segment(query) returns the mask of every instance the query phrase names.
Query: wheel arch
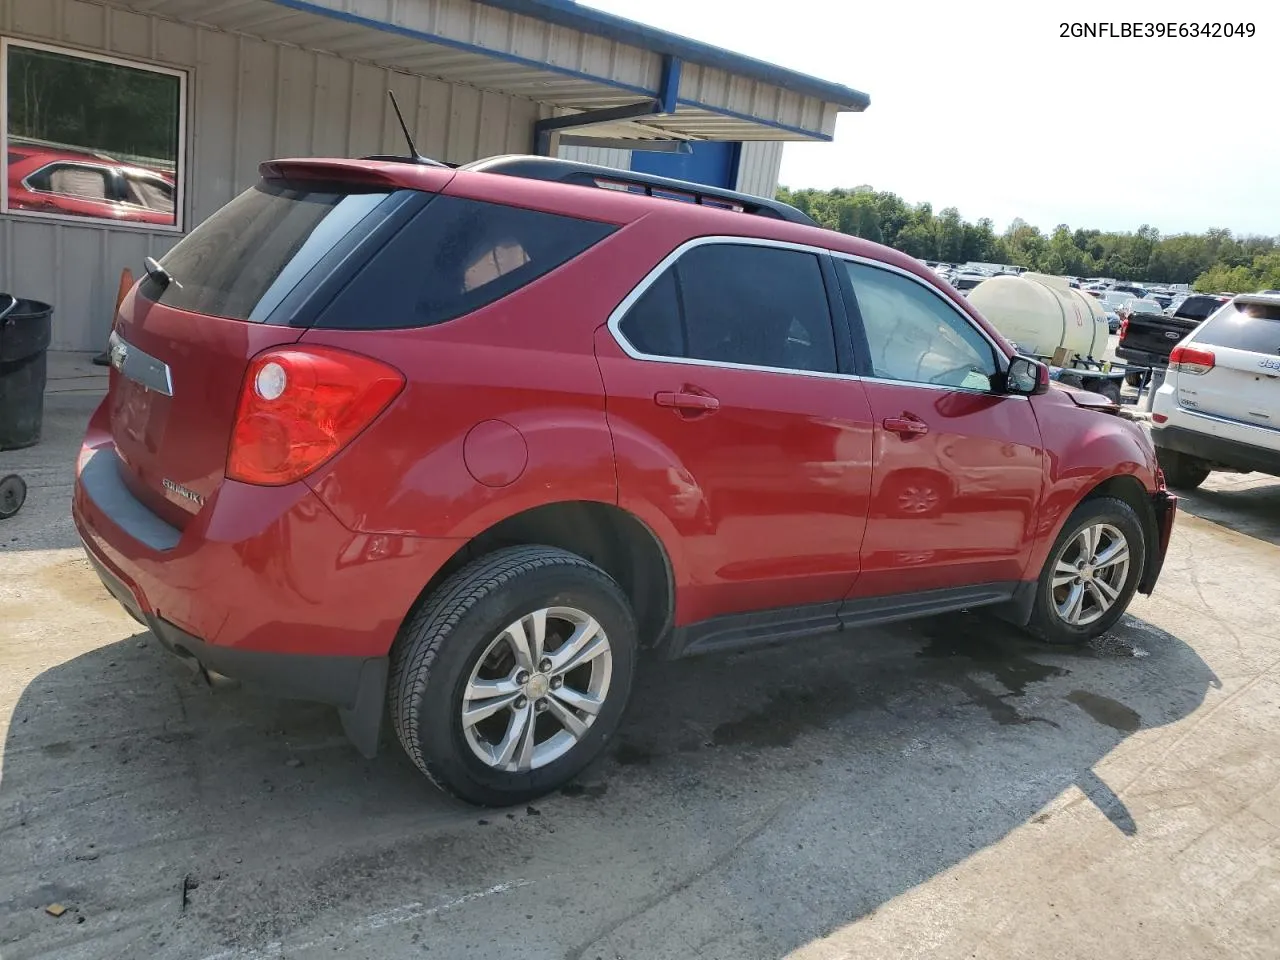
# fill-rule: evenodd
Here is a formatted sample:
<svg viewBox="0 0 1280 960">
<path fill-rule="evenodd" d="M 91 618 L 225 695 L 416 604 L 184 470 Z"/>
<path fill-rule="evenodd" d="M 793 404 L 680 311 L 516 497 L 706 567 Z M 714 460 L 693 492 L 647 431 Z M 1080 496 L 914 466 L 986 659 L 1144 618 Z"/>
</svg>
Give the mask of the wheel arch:
<svg viewBox="0 0 1280 960">
<path fill-rule="evenodd" d="M 675 576 L 668 551 L 659 536 L 639 517 L 613 504 L 596 501 L 563 501 L 533 507 L 504 518 L 468 540 L 434 574 L 424 586 L 408 615 L 423 603 L 441 583 L 468 562 L 504 547 L 530 545 L 557 547 L 596 564 L 617 581 L 633 607 L 643 647 L 657 645 L 672 627 L 675 607 Z"/>
<path fill-rule="evenodd" d="M 1103 497 L 1109 497 L 1120 500 L 1130 506 L 1136 513 L 1143 527 L 1144 541 L 1144 567 L 1139 589 L 1148 581 L 1152 571 L 1158 569 L 1159 559 L 1159 524 L 1152 496 L 1136 476 L 1126 474 L 1111 477 L 1096 484 L 1080 499 L 1080 503 Z"/>
</svg>

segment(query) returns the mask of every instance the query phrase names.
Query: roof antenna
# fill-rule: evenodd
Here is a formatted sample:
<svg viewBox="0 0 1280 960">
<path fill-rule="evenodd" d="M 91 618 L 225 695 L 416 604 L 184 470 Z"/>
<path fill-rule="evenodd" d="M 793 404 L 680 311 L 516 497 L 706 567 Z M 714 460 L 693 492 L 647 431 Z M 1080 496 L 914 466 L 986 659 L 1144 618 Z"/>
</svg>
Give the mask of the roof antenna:
<svg viewBox="0 0 1280 960">
<path fill-rule="evenodd" d="M 393 90 L 388 89 L 388 95 L 408 145 L 410 156 L 417 162 L 421 163 L 430 161 L 418 152 L 411 135 L 408 127 L 400 109 Z"/>
<path fill-rule="evenodd" d="M 454 168 L 456 164 L 442 162 L 423 156 L 418 152 L 393 91 L 388 90 L 388 95 L 409 148 L 409 157 L 380 155 L 366 156 L 361 159 L 372 161 L 395 162 L 411 162 L 417 164 L 448 168 Z"/>
</svg>

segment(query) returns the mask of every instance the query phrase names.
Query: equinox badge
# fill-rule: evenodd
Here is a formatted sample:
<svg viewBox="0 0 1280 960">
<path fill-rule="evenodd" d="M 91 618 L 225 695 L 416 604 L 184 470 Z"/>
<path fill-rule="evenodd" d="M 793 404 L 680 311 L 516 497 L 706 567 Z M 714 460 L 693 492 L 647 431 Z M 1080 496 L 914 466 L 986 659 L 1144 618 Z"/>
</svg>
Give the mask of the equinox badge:
<svg viewBox="0 0 1280 960">
<path fill-rule="evenodd" d="M 194 491 L 167 478 L 162 478 L 162 484 L 165 489 L 198 505 L 203 506 L 205 498 Z"/>
</svg>

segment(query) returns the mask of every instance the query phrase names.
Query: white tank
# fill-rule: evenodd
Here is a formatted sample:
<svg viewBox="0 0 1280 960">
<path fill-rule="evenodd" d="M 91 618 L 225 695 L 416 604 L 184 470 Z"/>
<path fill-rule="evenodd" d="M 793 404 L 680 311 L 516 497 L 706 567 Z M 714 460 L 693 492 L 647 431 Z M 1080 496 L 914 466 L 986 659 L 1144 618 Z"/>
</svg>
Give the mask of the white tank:
<svg viewBox="0 0 1280 960">
<path fill-rule="evenodd" d="M 1070 286 L 1064 278 L 1026 272 L 1021 276 L 998 276 L 983 281 L 969 293 L 968 301 L 1008 339 L 1014 342 L 1022 353 L 1042 357 L 1051 357 L 1059 347 L 1066 347 L 1074 356 L 1101 359 L 1106 348 L 1109 331 L 1105 312 L 1093 297 Z"/>
</svg>

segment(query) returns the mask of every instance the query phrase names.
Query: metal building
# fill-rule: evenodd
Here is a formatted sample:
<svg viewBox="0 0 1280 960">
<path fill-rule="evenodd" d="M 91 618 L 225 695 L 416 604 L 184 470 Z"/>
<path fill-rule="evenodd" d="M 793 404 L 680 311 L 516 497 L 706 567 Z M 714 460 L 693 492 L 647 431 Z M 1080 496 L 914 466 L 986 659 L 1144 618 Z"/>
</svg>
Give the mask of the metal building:
<svg viewBox="0 0 1280 960">
<path fill-rule="evenodd" d="M 775 190 L 783 141 L 831 140 L 838 113 L 866 109 L 865 94 L 561 0 L 0 0 L 0 289 L 55 304 L 54 348 L 99 351 L 105 340 L 121 270 L 164 253 L 181 235 L 255 181 L 259 162 L 272 157 L 403 152 L 403 141 L 385 93 L 395 91 L 422 153 L 454 164 L 502 153 L 537 153 L 575 157 L 769 195 Z"/>
</svg>

